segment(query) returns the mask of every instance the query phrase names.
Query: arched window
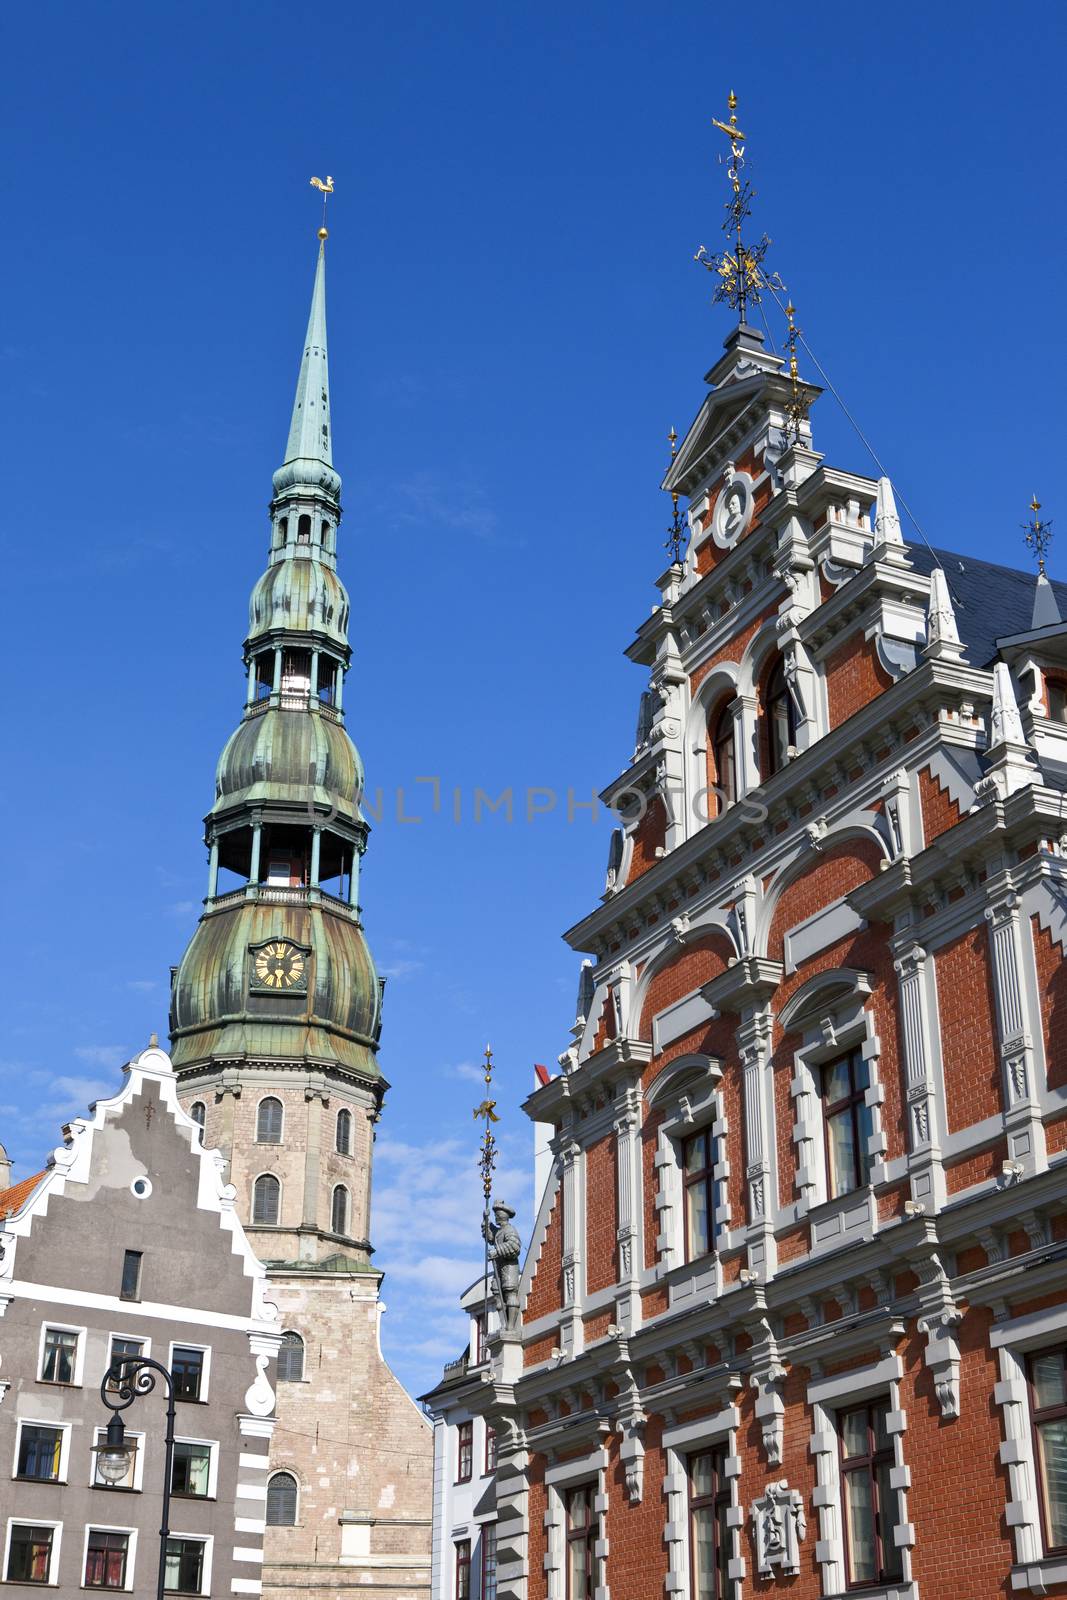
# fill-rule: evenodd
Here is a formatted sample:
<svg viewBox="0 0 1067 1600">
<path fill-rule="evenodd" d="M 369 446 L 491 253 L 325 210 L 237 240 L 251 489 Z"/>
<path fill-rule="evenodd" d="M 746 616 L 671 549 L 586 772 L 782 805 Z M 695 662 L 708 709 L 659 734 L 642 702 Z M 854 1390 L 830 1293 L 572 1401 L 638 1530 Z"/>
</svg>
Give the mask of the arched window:
<svg viewBox="0 0 1067 1600">
<path fill-rule="evenodd" d="M 796 717 L 793 699 L 788 686 L 783 658 L 779 657 L 767 680 L 763 707 L 766 726 L 766 744 L 770 774 L 780 770 L 788 763 L 790 748 L 796 742 Z"/>
<path fill-rule="evenodd" d="M 331 1229 L 336 1234 L 343 1234 L 347 1231 L 348 1219 L 348 1206 L 349 1196 L 347 1188 L 343 1185 L 338 1185 L 333 1190 L 331 1214 Z"/>
<path fill-rule="evenodd" d="M 286 543 L 288 535 L 288 518 L 281 518 L 277 525 L 277 546 L 282 546 Z"/>
<path fill-rule="evenodd" d="M 348 1155 L 351 1151 L 351 1142 L 352 1120 L 350 1111 L 342 1108 L 338 1113 L 336 1121 L 336 1149 L 338 1153 Z"/>
<path fill-rule="evenodd" d="M 277 1375 L 279 1381 L 298 1382 L 303 1379 L 304 1367 L 304 1343 L 300 1335 L 294 1331 L 287 1331 L 283 1334 L 278 1356 Z"/>
<path fill-rule="evenodd" d="M 193 1102 L 189 1109 L 189 1113 L 192 1119 L 202 1128 L 206 1125 L 206 1107 L 204 1102 L 198 1100 Z"/>
<path fill-rule="evenodd" d="M 256 1179 L 253 1192 L 252 1222 L 256 1225 L 275 1225 L 279 1222 L 280 1208 L 280 1184 L 277 1177 L 268 1173 L 260 1176 Z"/>
<path fill-rule="evenodd" d="M 259 1104 L 257 1112 L 257 1143 L 279 1144 L 282 1138 L 283 1116 L 282 1102 L 277 1098 L 272 1096 L 263 1099 Z"/>
<path fill-rule="evenodd" d="M 714 792 L 717 803 L 716 815 L 721 815 L 737 799 L 735 740 L 735 723 L 729 701 L 721 708 L 713 725 L 711 742 Z"/>
<path fill-rule="evenodd" d="M 266 1510 L 266 1522 L 268 1526 L 295 1526 L 297 1518 L 298 1488 L 296 1477 L 288 1472 L 277 1472 L 269 1479 L 267 1487 Z"/>
<path fill-rule="evenodd" d="M 305 514 L 300 516 L 298 523 L 298 532 L 297 537 L 298 543 L 309 543 L 311 535 L 311 520 L 310 516 Z"/>
</svg>

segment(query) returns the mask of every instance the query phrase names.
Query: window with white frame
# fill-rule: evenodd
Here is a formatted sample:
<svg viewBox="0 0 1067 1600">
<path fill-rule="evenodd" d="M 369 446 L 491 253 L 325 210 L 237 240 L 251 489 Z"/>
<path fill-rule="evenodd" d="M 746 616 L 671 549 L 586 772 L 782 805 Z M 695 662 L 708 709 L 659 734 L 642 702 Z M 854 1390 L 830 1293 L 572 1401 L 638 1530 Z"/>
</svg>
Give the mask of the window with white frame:
<svg viewBox="0 0 1067 1600">
<path fill-rule="evenodd" d="M 565 1530 L 566 1552 L 566 1600 L 592 1600 L 596 1584 L 596 1546 L 598 1535 L 598 1520 L 593 1512 L 596 1493 L 596 1483 L 585 1483 L 569 1488 L 566 1493 L 566 1513 Z"/>
<path fill-rule="evenodd" d="M 95 1449 L 91 1454 L 91 1469 L 90 1482 L 93 1488 L 129 1492 L 141 1489 L 145 1452 L 145 1434 L 127 1431 L 126 1439 L 136 1446 L 124 1477 L 119 1482 L 111 1482 L 101 1475 L 99 1465 L 99 1454 Z M 93 1442 L 94 1446 L 102 1446 L 106 1440 L 105 1428 L 96 1428 Z"/>
<path fill-rule="evenodd" d="M 454 1551 L 455 1575 L 455 1600 L 471 1600 L 471 1540 L 462 1539 L 455 1542 Z"/>
<path fill-rule="evenodd" d="M 655 1163 L 658 1174 L 658 1193 L 655 1201 L 660 1230 L 657 1243 L 661 1272 L 688 1263 L 706 1262 L 711 1268 L 719 1239 L 729 1220 L 726 1180 L 725 1139 L 726 1127 L 718 1086 L 721 1076 L 720 1064 L 705 1056 L 687 1057 L 667 1068 L 654 1083 L 649 1094 L 649 1106 L 663 1114 Z"/>
<path fill-rule="evenodd" d="M 731 1552 L 730 1530 L 727 1516 L 731 1503 L 731 1488 L 725 1473 L 726 1451 L 722 1447 L 701 1449 L 688 1455 L 686 1469 L 689 1548 L 689 1593 L 693 1600 L 726 1600 L 734 1593 L 729 1575 Z"/>
<path fill-rule="evenodd" d="M 482 1525 L 480 1533 L 480 1565 L 481 1587 L 480 1600 L 497 1600 L 497 1529 L 495 1523 L 491 1522 Z"/>
<path fill-rule="evenodd" d="M 183 1401 L 206 1402 L 210 1367 L 210 1351 L 208 1347 L 172 1344 L 170 1348 L 170 1367 L 175 1399 Z"/>
<path fill-rule="evenodd" d="M 148 1356 L 150 1349 L 150 1341 L 144 1338 L 113 1334 L 110 1338 L 108 1360 L 108 1372 L 112 1371 L 119 1362 Z M 107 1387 L 112 1390 L 118 1388 L 118 1379 L 110 1379 Z"/>
<path fill-rule="evenodd" d="M 1050 1551 L 1067 1551 L 1067 1344 L 1060 1344 L 1053 1348 L 1032 1353 L 1027 1360 L 1030 1413 L 1032 1422 L 1045 1547 Z"/>
<path fill-rule="evenodd" d="M 133 1587 L 134 1550 L 136 1539 L 135 1530 L 118 1528 L 90 1527 L 86 1531 L 86 1538 L 83 1568 L 83 1585 L 87 1588 L 127 1590 Z"/>
<path fill-rule="evenodd" d="M 211 1547 L 210 1539 L 179 1534 L 168 1537 L 166 1546 L 164 1592 L 192 1595 L 208 1594 L 210 1586 Z"/>
<path fill-rule="evenodd" d="M 11 1520 L 7 1524 L 6 1545 L 3 1571 L 6 1582 L 49 1586 L 57 1584 L 62 1524 L 57 1522 Z"/>
<path fill-rule="evenodd" d="M 45 1325 L 42 1331 L 40 1354 L 39 1377 L 42 1382 L 64 1385 L 78 1385 L 81 1381 L 82 1345 L 84 1329 Z"/>
<path fill-rule="evenodd" d="M 893 1444 L 887 1425 L 889 1409 L 887 1399 L 876 1399 L 861 1405 L 840 1410 L 837 1415 L 845 1538 L 846 1578 L 849 1590 L 902 1578 L 902 1552 L 894 1540 L 898 1522 L 898 1495 L 890 1482 L 895 1462 Z"/>
<path fill-rule="evenodd" d="M 473 1450 L 473 1422 L 468 1420 L 458 1424 L 456 1435 L 456 1484 L 470 1481 L 472 1474 Z"/>
<path fill-rule="evenodd" d="M 596 1590 L 606 1582 L 606 1561 L 598 1551 L 603 1549 L 608 1459 L 606 1450 L 599 1448 L 546 1469 L 547 1506 L 545 1516 L 547 1543 L 545 1566 L 548 1594 L 555 1600 L 591 1600 Z"/>
<path fill-rule="evenodd" d="M 867 1092 L 870 1087 L 870 1075 L 861 1049 L 855 1048 L 820 1067 L 820 1073 L 825 1135 L 827 1198 L 833 1199 L 866 1185 L 870 1180 L 872 1161 L 870 1146 L 873 1130 L 873 1112 L 867 1101 Z"/>
<path fill-rule="evenodd" d="M 1042 1594 L 1067 1583 L 1067 1327 L 1067 1305 L 1058 1305 L 993 1324 L 988 1338 L 999 1359 L 1000 1381 L 993 1392 L 1003 1418 L 1004 1441 L 1000 1448 L 1000 1460 L 1007 1470 L 1010 1495 L 1004 1512 L 1014 1540 L 1016 1565 L 1012 1574 L 1012 1587 Z"/>
<path fill-rule="evenodd" d="M 714 1247 L 716 1233 L 715 1216 L 722 1201 L 721 1186 L 714 1177 L 717 1142 L 710 1128 L 706 1126 L 682 1141 L 682 1159 L 685 1260 L 693 1261 L 709 1254 Z"/>
<path fill-rule="evenodd" d="M 16 1426 L 16 1444 L 14 1470 L 14 1477 L 33 1481 L 61 1483 L 65 1481 L 69 1444 L 70 1426 L 46 1422 L 20 1419 Z"/>
<path fill-rule="evenodd" d="M 664 1489 L 667 1505 L 668 1591 L 693 1600 L 736 1600 L 738 1579 L 743 1570 L 737 1530 L 744 1521 L 738 1499 L 741 1462 L 734 1449 L 739 1419 L 736 1407 L 731 1406 L 705 1418 L 668 1427 L 662 1436 L 665 1459 Z"/>
<path fill-rule="evenodd" d="M 217 1445 L 213 1440 L 175 1439 L 172 1462 L 171 1492 L 174 1497 L 197 1498 L 209 1498 L 214 1497 L 217 1459 Z"/>
</svg>

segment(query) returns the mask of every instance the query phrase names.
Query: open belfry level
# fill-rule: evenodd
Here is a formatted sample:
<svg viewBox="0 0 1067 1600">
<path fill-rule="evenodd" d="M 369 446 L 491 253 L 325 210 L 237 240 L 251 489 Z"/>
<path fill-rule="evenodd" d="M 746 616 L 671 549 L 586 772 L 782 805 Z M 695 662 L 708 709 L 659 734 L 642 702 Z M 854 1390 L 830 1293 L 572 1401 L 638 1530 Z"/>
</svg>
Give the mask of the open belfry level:
<svg viewBox="0 0 1067 1600">
<path fill-rule="evenodd" d="M 550 1134 L 551 1162 L 520 1283 L 521 1323 L 473 1344 L 429 1398 L 445 1456 L 492 1431 L 496 1492 L 458 1532 L 448 1520 L 455 1461 L 440 1462 L 435 1597 L 510 1600 L 730 1600 L 770 1592 L 817 1600 L 857 1591 L 880 1600 L 982 1600 L 1011 1593 L 1067 1594 L 1067 814 L 1067 590 L 1038 573 L 1005 569 L 905 539 L 890 480 L 830 467 L 815 450 L 809 414 L 821 391 L 774 354 L 748 319 L 733 328 L 664 484 L 689 502 L 687 552 L 675 538 L 657 604 L 626 653 L 649 673 L 632 761 L 604 793 L 622 814 L 602 899 L 566 938 L 588 955 L 572 1043 L 524 1107 Z M 714 270 L 737 313 L 785 297 L 742 241 L 740 225 Z M 1042 556 L 1048 532 L 1034 504 L 1028 538 Z"/>
<path fill-rule="evenodd" d="M 201 1124 L 206 1147 L 221 1151 L 250 1244 L 268 1270 L 268 1294 L 281 1313 L 276 1418 L 270 1455 L 262 1593 L 325 1599 L 350 1586 L 382 1600 L 428 1594 L 432 1444 L 428 1424 L 381 1357 L 379 1338 L 381 1270 L 371 1264 L 370 1213 L 373 1136 L 386 1086 L 377 1061 L 382 991 L 364 935 L 357 886 L 369 828 L 360 812 L 363 766 L 345 727 L 342 686 L 349 661 L 349 597 L 336 571 L 341 479 L 333 468 L 326 330 L 324 226 L 285 459 L 274 475 L 268 567 L 253 589 L 244 655 L 248 683 L 240 722 L 219 759 L 206 835 L 211 860 L 204 913 L 172 981 L 172 1054 L 181 1105 Z"/>
</svg>

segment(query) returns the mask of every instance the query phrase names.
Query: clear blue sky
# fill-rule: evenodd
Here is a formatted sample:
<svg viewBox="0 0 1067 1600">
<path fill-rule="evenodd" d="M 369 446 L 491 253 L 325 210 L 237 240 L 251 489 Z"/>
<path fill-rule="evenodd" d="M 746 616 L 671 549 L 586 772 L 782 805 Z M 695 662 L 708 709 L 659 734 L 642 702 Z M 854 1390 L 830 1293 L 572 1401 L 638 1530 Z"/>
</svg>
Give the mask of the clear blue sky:
<svg viewBox="0 0 1067 1600">
<path fill-rule="evenodd" d="M 353 598 L 349 725 L 387 809 L 370 842 L 363 896 L 371 945 L 389 977 L 382 1060 L 392 1086 L 379 1139 L 376 1237 L 386 1276 L 386 1345 L 406 1382 L 424 1387 L 460 1342 L 451 1297 L 479 1259 L 471 1069 L 488 1037 L 498 1053 L 508 1195 L 526 1200 L 528 1136 L 518 1111 L 535 1059 L 554 1063 L 573 1017 L 577 962 L 558 938 L 602 890 L 608 820 L 472 816 L 473 792 L 544 786 L 586 798 L 627 764 L 643 675 L 620 654 L 653 599 L 668 508 L 658 489 L 669 425 L 685 430 L 730 323 L 691 255 L 717 242 L 725 182 L 709 120 L 738 89 L 757 207 L 808 338 L 935 543 L 1022 565 L 1020 524 L 1034 489 L 1067 534 L 1063 496 L 1064 9 L 1060 4 L 946 5 L 765 4 L 747 13 L 707 4 L 183 5 L 35 5 L 5 15 L 0 357 L 6 550 L 4 652 L 11 672 L 2 729 L 5 832 L 0 1132 L 25 1174 L 57 1140 L 60 1121 L 118 1083 L 118 1063 L 166 1025 L 168 971 L 188 940 L 206 882 L 201 830 L 217 754 L 240 712 L 247 595 L 265 560 L 270 474 L 281 459 L 311 284 L 317 215 L 309 174 L 333 173 L 329 297 L 335 455 L 346 486 L 340 564 Z M 814 414 L 815 442 L 838 465 L 871 471 L 868 457 L 828 397 Z M 439 776 L 447 803 L 435 817 L 418 776 Z M 397 788 L 421 823 L 396 822 Z"/>
</svg>

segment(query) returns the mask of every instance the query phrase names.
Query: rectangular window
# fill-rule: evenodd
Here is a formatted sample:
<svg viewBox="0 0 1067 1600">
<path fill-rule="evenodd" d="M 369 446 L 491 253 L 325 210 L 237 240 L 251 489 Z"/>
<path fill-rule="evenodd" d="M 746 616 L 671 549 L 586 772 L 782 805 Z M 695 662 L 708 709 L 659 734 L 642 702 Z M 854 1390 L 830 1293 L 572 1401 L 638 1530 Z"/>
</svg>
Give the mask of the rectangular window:
<svg viewBox="0 0 1067 1600">
<path fill-rule="evenodd" d="M 175 1398 L 180 1400 L 193 1401 L 200 1401 L 204 1374 L 205 1350 L 194 1347 L 173 1346 L 171 1368 Z"/>
<path fill-rule="evenodd" d="M 138 1447 L 131 1461 L 125 1477 L 116 1483 L 111 1483 L 100 1474 L 98 1454 L 92 1454 L 93 1471 L 92 1482 L 94 1487 L 129 1491 L 141 1487 L 136 1480 L 139 1463 L 143 1460 L 144 1444 L 144 1435 L 127 1432 L 126 1438 Z M 105 1443 L 105 1429 L 97 1428 L 92 1444 L 99 1446 Z"/>
<path fill-rule="evenodd" d="M 70 1330 L 46 1328 L 44 1338 L 41 1372 L 41 1381 L 67 1385 L 75 1383 L 78 1347 L 78 1334 Z"/>
<path fill-rule="evenodd" d="M 85 1587 L 97 1587 L 109 1589 L 125 1589 L 130 1534 L 122 1532 L 90 1530 L 88 1535 L 84 1581 Z"/>
<path fill-rule="evenodd" d="M 713 1248 L 715 1235 L 714 1214 L 719 1197 L 712 1173 L 715 1157 L 715 1141 L 710 1131 L 706 1129 L 685 1140 L 683 1147 L 683 1177 L 685 1196 L 685 1226 L 686 1260 L 693 1261 L 709 1254 Z"/>
<path fill-rule="evenodd" d="M 137 1300 L 140 1296 L 140 1288 L 142 1253 L 138 1251 L 126 1250 L 124 1256 L 120 1292 L 120 1298 L 124 1300 Z"/>
<path fill-rule="evenodd" d="M 211 1446 L 205 1443 L 176 1440 L 174 1447 L 172 1474 L 172 1493 L 179 1496 L 206 1497 L 209 1493 L 211 1461 Z"/>
<path fill-rule="evenodd" d="M 1063 1347 L 1031 1355 L 1028 1364 L 1031 1415 L 1035 1440 L 1035 1453 L 1040 1487 L 1046 1546 L 1051 1550 L 1067 1549 L 1067 1349 Z"/>
<path fill-rule="evenodd" d="M 203 1540 L 180 1537 L 167 1540 L 164 1588 L 168 1592 L 196 1595 L 203 1593 L 205 1544 Z"/>
<path fill-rule="evenodd" d="M 724 1453 L 720 1450 L 704 1450 L 691 1455 L 687 1462 L 689 1532 L 690 1600 L 726 1600 L 731 1593 L 727 1577 L 730 1543 L 728 1535 L 727 1514 L 730 1502 L 729 1488 L 724 1473 Z"/>
<path fill-rule="evenodd" d="M 487 1359 L 486 1338 L 486 1320 L 484 1312 L 474 1316 L 474 1365 L 480 1365 Z"/>
<path fill-rule="evenodd" d="M 53 1544 L 56 1530 L 49 1526 L 13 1524 L 11 1528 L 6 1578 L 10 1582 L 45 1584 L 49 1583 Z"/>
<path fill-rule="evenodd" d="M 595 1586 L 595 1565 L 594 1550 L 597 1534 L 597 1523 L 593 1508 L 595 1489 L 593 1485 L 584 1485 L 568 1490 L 566 1504 L 566 1600 L 592 1600 Z"/>
<path fill-rule="evenodd" d="M 472 1475 L 473 1439 L 473 1423 L 468 1421 L 458 1425 L 457 1432 L 457 1458 L 456 1483 L 468 1482 Z"/>
<path fill-rule="evenodd" d="M 141 1339 L 112 1336 L 110 1343 L 109 1356 L 109 1371 L 115 1367 L 116 1363 L 144 1355 L 146 1346 L 145 1341 Z M 108 1385 L 109 1389 L 114 1389 L 118 1387 L 118 1381 L 112 1378 Z"/>
<path fill-rule="evenodd" d="M 461 1540 L 455 1544 L 455 1600 L 470 1600 L 470 1585 L 471 1545 L 469 1540 Z"/>
<path fill-rule="evenodd" d="M 20 1431 L 17 1464 L 17 1477 L 54 1482 L 60 1481 L 63 1434 L 62 1428 L 22 1422 Z"/>
<path fill-rule="evenodd" d="M 902 1557 L 894 1538 L 898 1498 L 889 1481 L 895 1457 L 887 1427 L 887 1402 L 879 1401 L 838 1414 L 845 1534 L 847 1586 L 851 1589 L 902 1578 Z"/>
<path fill-rule="evenodd" d="M 871 1162 L 869 1140 L 873 1132 L 873 1113 L 866 1103 L 866 1092 L 870 1085 L 869 1069 L 860 1049 L 822 1067 L 822 1094 L 826 1139 L 828 1198 L 833 1199 L 866 1185 L 870 1182 Z"/>
<path fill-rule="evenodd" d="M 480 1600 L 497 1600 L 497 1532 L 495 1523 L 488 1523 L 483 1525 L 481 1532 L 481 1589 Z"/>
<path fill-rule="evenodd" d="M 495 1429 L 486 1424 L 485 1435 L 485 1457 L 484 1470 L 487 1475 L 496 1471 L 498 1458 L 497 1453 L 497 1437 Z"/>
</svg>

